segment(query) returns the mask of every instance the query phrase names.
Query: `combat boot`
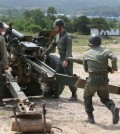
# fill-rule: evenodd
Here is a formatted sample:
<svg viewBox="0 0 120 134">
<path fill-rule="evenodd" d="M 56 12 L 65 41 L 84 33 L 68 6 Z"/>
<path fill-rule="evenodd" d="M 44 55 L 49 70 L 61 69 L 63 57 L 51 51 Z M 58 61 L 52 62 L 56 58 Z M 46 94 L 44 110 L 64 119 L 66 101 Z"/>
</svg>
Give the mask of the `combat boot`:
<svg viewBox="0 0 120 134">
<path fill-rule="evenodd" d="M 54 93 L 52 97 L 54 99 L 59 99 L 59 94 L 57 90 L 55 91 L 54 92 Z"/>
<path fill-rule="evenodd" d="M 70 101 L 77 101 L 78 99 L 77 98 L 77 94 L 76 93 L 72 93 L 72 96 L 67 100 Z"/>
<path fill-rule="evenodd" d="M 0 107 L 4 107 L 4 104 L 1 97 L 0 98 Z"/>
<path fill-rule="evenodd" d="M 87 122 L 92 123 L 90 124 L 94 124 L 95 123 L 94 116 L 91 112 L 89 113 L 90 112 L 87 113 L 88 117 Z"/>
<path fill-rule="evenodd" d="M 52 97 L 54 99 L 59 99 L 59 95 L 54 94 Z"/>
<path fill-rule="evenodd" d="M 111 109 L 112 114 L 112 118 L 113 124 L 117 124 L 119 120 L 119 108 L 117 108 L 115 107 Z"/>
</svg>

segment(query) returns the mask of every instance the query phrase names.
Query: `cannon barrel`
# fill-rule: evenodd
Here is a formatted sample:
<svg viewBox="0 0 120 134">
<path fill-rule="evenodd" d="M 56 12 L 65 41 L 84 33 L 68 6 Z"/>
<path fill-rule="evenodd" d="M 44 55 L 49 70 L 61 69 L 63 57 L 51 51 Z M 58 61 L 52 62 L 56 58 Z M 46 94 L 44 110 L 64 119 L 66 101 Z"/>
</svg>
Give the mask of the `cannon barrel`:
<svg viewBox="0 0 120 134">
<path fill-rule="evenodd" d="M 18 37 L 16 38 L 20 39 L 24 38 L 24 35 L 19 32 L 11 27 L 11 31 L 13 36 Z M 4 25 L 4 29 L 6 32 L 9 28 L 10 30 L 10 26 L 5 23 L 3 23 Z"/>
</svg>

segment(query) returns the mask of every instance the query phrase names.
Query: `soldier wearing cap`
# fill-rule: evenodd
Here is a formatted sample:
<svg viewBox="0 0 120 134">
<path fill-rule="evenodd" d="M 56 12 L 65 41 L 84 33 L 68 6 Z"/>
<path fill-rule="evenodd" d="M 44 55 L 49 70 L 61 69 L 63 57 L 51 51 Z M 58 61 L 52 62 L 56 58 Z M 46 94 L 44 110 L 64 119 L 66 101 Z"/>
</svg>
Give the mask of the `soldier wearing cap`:
<svg viewBox="0 0 120 134">
<path fill-rule="evenodd" d="M 60 57 L 59 62 L 56 68 L 56 72 L 58 73 L 70 75 L 70 76 L 73 75 L 73 64 L 72 62 L 67 60 L 68 57 L 72 57 L 72 40 L 68 32 L 66 32 L 65 28 L 65 24 L 63 20 L 62 19 L 59 19 L 55 20 L 53 27 L 54 27 L 54 30 L 58 32 L 58 33 L 55 38 L 52 42 L 48 49 L 47 49 L 45 53 L 47 54 L 50 53 L 51 50 L 57 46 Z M 72 95 L 69 99 L 69 101 L 77 101 L 77 95 L 76 93 L 77 89 L 78 88 L 69 86 L 70 89 L 72 93 Z M 54 98 L 59 98 L 58 90 L 57 86 L 54 93 Z"/>
<path fill-rule="evenodd" d="M 4 85 L 2 71 L 2 65 L 4 70 L 5 68 L 5 70 L 9 68 L 8 63 L 7 53 L 5 40 L 3 36 L 2 37 L 2 33 L 4 26 L 2 21 L 0 21 L 0 106 L 2 106 L 3 105 L 2 100 L 2 99 L 4 95 Z"/>
<path fill-rule="evenodd" d="M 84 100 L 85 110 L 88 116 L 88 122 L 93 123 L 95 123 L 93 112 L 94 110 L 92 102 L 92 98 L 94 95 L 96 91 L 101 101 L 112 113 L 113 124 L 117 124 L 119 120 L 119 108 L 115 107 L 115 102 L 114 104 L 113 100 L 109 99 L 108 77 L 108 59 L 112 60 L 111 61 L 112 68 L 111 69 L 112 71 L 110 72 L 114 73 L 114 71 L 117 71 L 117 57 L 111 52 L 107 49 L 100 46 L 101 44 L 101 37 L 98 35 L 91 35 L 88 40 L 88 44 L 90 47 L 90 49 L 86 52 L 84 53 L 83 62 L 84 69 L 87 73 L 88 71 L 89 76 L 86 81 L 84 95 Z"/>
</svg>

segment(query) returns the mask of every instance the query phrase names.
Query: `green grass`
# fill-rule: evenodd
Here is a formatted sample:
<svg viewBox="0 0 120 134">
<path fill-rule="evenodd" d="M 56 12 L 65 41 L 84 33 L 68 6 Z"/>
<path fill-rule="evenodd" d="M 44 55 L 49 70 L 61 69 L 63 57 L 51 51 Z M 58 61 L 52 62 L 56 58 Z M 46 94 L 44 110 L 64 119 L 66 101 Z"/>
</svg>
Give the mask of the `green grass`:
<svg viewBox="0 0 120 134">
<path fill-rule="evenodd" d="M 72 33 L 71 36 L 72 36 L 73 46 L 73 58 L 75 53 L 76 54 L 80 56 L 81 58 L 83 55 L 83 53 L 89 49 L 88 42 L 89 35 L 81 35 L 78 33 Z M 120 45 L 120 36 L 111 36 L 107 37 L 102 37 L 102 46 L 107 48 L 109 49 L 117 55 L 117 57 L 119 57 L 120 49 L 118 46 Z M 35 34 L 29 33 L 22 33 L 25 35 L 32 35 L 33 37 L 39 33 L 33 33 Z M 120 61 L 118 58 L 118 66 L 120 69 Z"/>
<path fill-rule="evenodd" d="M 88 43 L 88 37 L 90 37 L 86 35 L 82 35 L 76 33 L 72 34 L 73 46 L 73 58 L 75 53 L 76 54 L 80 56 L 82 56 L 84 52 L 88 50 L 89 48 L 87 41 Z M 120 58 L 119 60 L 120 52 L 120 36 L 112 36 L 105 38 L 106 37 L 102 37 L 102 47 L 106 47 L 107 48 L 111 51 L 115 53 L 114 54 L 118 57 L 118 68 L 120 68 Z"/>
<path fill-rule="evenodd" d="M 73 52 L 77 53 L 81 53 L 80 54 L 87 50 L 88 48 L 87 42 L 88 36 L 84 35 L 74 34 L 72 34 L 73 44 Z"/>
<path fill-rule="evenodd" d="M 83 46 L 87 45 L 88 36 L 86 35 L 72 34 L 73 44 L 76 46 Z"/>
<path fill-rule="evenodd" d="M 81 35 L 74 33 L 73 35 L 72 33 L 73 44 L 75 47 L 78 46 L 87 46 L 87 44 L 89 36 L 87 35 Z M 102 43 L 104 46 L 108 46 L 110 44 L 116 44 L 120 43 L 120 37 L 118 36 L 112 36 L 105 38 L 106 37 L 101 37 L 102 39 Z"/>
</svg>

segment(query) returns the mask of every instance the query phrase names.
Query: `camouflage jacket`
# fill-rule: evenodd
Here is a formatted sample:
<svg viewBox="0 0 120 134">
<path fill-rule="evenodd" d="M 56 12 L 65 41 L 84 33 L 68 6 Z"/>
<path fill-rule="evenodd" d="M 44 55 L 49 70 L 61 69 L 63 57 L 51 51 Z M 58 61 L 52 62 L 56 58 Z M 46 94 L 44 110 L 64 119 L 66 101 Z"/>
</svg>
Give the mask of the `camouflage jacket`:
<svg viewBox="0 0 120 134">
<path fill-rule="evenodd" d="M 117 57 L 111 52 L 107 49 L 100 46 L 95 46 L 91 48 L 86 52 L 85 51 L 83 58 L 83 62 L 84 70 L 87 72 L 97 72 L 104 71 L 108 72 L 108 59 L 112 60 L 111 61 L 112 69 L 115 71 L 117 71 Z"/>
<path fill-rule="evenodd" d="M 48 49 L 47 49 L 46 53 L 50 53 L 51 50 L 57 46 L 59 55 L 60 55 L 60 61 L 68 60 L 67 59 L 68 57 L 72 57 L 72 40 L 69 34 L 70 33 L 68 33 L 65 31 L 60 34 L 57 34 L 55 37 L 55 38 L 52 42 Z"/>
<path fill-rule="evenodd" d="M 1 57 L 0 61 L 1 59 L 3 61 L 5 65 L 8 65 L 7 53 L 5 40 L 3 36 L 1 34 L 0 36 L 0 59 Z"/>
</svg>

